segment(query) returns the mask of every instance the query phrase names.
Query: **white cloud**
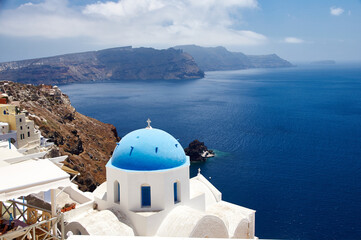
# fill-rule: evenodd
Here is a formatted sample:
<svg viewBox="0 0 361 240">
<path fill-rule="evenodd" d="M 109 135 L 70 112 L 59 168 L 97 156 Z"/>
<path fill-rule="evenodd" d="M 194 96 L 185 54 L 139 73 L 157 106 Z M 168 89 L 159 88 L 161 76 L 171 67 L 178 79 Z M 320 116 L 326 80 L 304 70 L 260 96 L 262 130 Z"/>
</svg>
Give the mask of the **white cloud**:
<svg viewBox="0 0 361 240">
<path fill-rule="evenodd" d="M 304 43 L 304 40 L 299 38 L 293 37 L 286 37 L 284 40 L 284 42 L 289 43 L 295 44 Z"/>
<path fill-rule="evenodd" d="M 165 7 L 162 1 L 156 0 L 148 1 L 150 0 L 123 0 L 118 2 L 106 2 L 104 3 L 100 2 L 93 4 L 87 5 L 83 11 L 83 13 L 89 15 L 93 14 L 108 18 L 115 17 L 132 17 L 149 12 L 151 12 L 161 8 Z"/>
<path fill-rule="evenodd" d="M 331 7 L 330 10 L 330 14 L 335 16 L 339 16 L 344 13 L 344 9 L 337 7 Z"/>
<path fill-rule="evenodd" d="M 91 42 L 102 45 L 115 45 L 172 46 L 178 44 L 186 44 L 193 43 L 203 45 L 255 45 L 264 43 L 268 39 L 262 34 L 246 30 L 233 29 L 233 24 L 240 21 L 242 9 L 253 9 L 258 7 L 257 0 L 196 0 L 123 0 L 116 2 L 99 2 L 72 9 L 66 0 L 45 0 L 44 2 L 25 4 L 13 10 L 4 10 L 0 16 L 0 34 L 10 36 L 56 38 L 67 38 L 86 37 Z M 237 12 L 237 20 L 234 16 L 235 8 Z"/>
</svg>

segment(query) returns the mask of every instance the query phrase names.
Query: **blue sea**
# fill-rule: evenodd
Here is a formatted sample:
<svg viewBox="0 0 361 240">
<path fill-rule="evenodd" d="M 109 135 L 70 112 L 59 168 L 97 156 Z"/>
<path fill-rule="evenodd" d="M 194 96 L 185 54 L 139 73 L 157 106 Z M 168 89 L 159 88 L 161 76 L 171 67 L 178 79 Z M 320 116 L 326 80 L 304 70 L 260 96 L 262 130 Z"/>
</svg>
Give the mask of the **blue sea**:
<svg viewBox="0 0 361 240">
<path fill-rule="evenodd" d="M 185 148 L 194 138 L 202 141 L 210 148 L 216 150 L 217 156 L 204 163 L 191 164 L 191 176 L 195 175 L 198 168 L 222 192 L 224 200 L 256 210 L 256 235 L 261 238 L 304 239 L 361 239 L 361 64 L 339 64 L 327 66 L 300 65 L 294 68 L 207 72 L 204 79 L 194 80 L 150 81 L 115 81 L 62 85 L 61 90 L 68 94 L 73 105 L 81 113 L 116 126 L 119 135 L 123 136 L 133 130 L 146 127 L 146 120 L 150 117 L 152 127 L 163 129 L 173 135 Z"/>
</svg>

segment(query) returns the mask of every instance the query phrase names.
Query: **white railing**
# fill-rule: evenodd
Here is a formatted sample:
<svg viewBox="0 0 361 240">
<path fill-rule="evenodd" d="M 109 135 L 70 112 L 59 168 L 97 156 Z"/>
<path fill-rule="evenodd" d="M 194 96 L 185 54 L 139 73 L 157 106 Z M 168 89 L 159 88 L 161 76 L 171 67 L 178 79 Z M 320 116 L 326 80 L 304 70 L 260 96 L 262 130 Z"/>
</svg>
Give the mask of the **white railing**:
<svg viewBox="0 0 361 240">
<path fill-rule="evenodd" d="M 23 240 L 27 239 L 38 240 L 53 240 L 55 239 L 64 240 L 64 214 L 59 214 L 59 215 L 48 220 L 42 221 L 32 225 L 12 231 L 10 231 L 4 235 L 0 235 L 0 240 L 8 240 L 12 239 Z M 60 231 L 55 227 L 60 223 Z M 54 229 L 57 231 L 54 233 Z"/>
<path fill-rule="evenodd" d="M 51 211 L 44 209 L 24 203 L 18 202 L 13 200 L 9 200 L 6 204 L 0 201 L 0 217 L 10 219 L 10 216 L 12 216 L 12 221 L 17 222 L 23 222 L 22 226 L 15 226 L 16 230 L 12 229 L 5 234 L 0 236 L 0 240 L 16 239 L 19 240 L 29 239 L 36 240 L 64 239 L 64 215 L 60 213 L 56 217 L 51 217 Z M 59 232 L 58 226 L 60 226 L 60 230 Z"/>
</svg>

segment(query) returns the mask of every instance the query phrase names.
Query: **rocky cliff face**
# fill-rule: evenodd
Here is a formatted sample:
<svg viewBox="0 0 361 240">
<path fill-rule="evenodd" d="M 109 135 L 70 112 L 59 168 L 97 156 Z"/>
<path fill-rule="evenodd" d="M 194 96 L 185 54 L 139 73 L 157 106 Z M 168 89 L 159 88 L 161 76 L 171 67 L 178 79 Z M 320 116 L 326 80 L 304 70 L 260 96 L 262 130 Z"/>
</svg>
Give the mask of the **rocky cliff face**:
<svg viewBox="0 0 361 240">
<path fill-rule="evenodd" d="M 253 68 L 273 68 L 288 67 L 292 67 L 293 65 L 289 62 L 279 57 L 278 55 L 274 54 L 271 54 L 267 55 L 247 55 L 248 58 Z"/>
<path fill-rule="evenodd" d="M 49 84 L 70 83 L 84 81 L 111 80 L 131 80 L 138 79 L 142 80 L 155 79 L 194 79 L 204 77 L 204 73 L 198 67 L 194 60 L 190 55 L 179 50 L 172 49 L 158 50 L 151 48 L 143 48 L 122 47 L 82 53 L 77 53 L 51 57 L 11 62 L 0 63 L 0 80 L 8 80 L 16 82 L 38 84 Z"/>
<path fill-rule="evenodd" d="M 0 82 L 0 91 L 7 93 L 11 101 L 19 101 L 20 108 L 29 112 L 29 118 L 33 120 L 38 127 L 44 137 L 48 138 L 58 146 L 59 152 L 53 151 L 53 156 L 62 155 L 68 155 L 65 165 L 81 173 L 76 179 L 80 189 L 84 191 L 92 191 L 100 184 L 105 181 L 105 165 L 111 156 L 118 140 L 117 131 L 113 125 L 103 123 L 97 120 L 83 115 L 79 113 L 72 107 L 68 97 L 59 90 L 50 86 L 38 86 L 28 85 L 10 82 Z"/>
<path fill-rule="evenodd" d="M 225 48 L 220 46 L 218 47 L 202 47 L 194 45 L 184 45 L 180 46 L 175 46 L 174 49 L 180 49 L 192 55 L 198 65 L 202 70 L 207 71 L 235 70 L 253 68 L 268 68 L 289 67 L 294 66 L 289 62 L 281 58 L 275 54 L 265 55 L 246 55 L 240 52 L 230 52 Z"/>
</svg>

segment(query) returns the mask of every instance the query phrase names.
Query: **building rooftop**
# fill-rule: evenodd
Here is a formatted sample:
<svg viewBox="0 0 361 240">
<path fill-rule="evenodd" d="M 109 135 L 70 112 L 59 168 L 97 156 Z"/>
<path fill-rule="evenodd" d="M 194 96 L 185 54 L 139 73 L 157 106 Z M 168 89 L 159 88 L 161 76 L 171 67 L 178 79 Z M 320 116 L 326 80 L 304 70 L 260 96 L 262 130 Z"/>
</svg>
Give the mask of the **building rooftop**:
<svg viewBox="0 0 361 240">
<path fill-rule="evenodd" d="M 30 160 L 6 166 L 2 166 L 0 169 L 1 173 L 0 178 L 0 201 L 5 201 L 9 199 L 16 198 L 30 194 L 57 188 L 62 187 L 71 186 L 69 175 L 53 164 L 53 163 L 46 159 L 40 160 Z"/>
<path fill-rule="evenodd" d="M 128 134 L 120 141 L 115 149 L 112 157 L 108 163 L 108 166 L 112 166 L 121 169 L 135 171 L 153 171 L 169 169 L 182 166 L 183 165 L 189 163 L 181 145 L 175 138 L 166 132 L 158 129 L 149 127 L 133 131 Z"/>
</svg>

